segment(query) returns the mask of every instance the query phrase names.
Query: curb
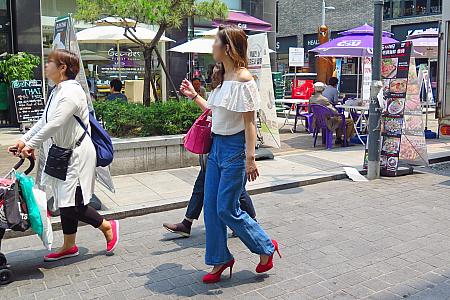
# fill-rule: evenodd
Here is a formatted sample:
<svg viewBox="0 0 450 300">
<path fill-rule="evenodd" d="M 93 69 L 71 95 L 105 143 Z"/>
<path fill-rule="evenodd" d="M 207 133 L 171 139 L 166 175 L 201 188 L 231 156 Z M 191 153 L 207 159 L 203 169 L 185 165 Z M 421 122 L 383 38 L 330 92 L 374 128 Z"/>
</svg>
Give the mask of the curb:
<svg viewBox="0 0 450 300">
<path fill-rule="evenodd" d="M 100 210 L 100 214 L 107 219 L 122 219 L 156 213 L 187 207 L 189 201 L 187 200 L 180 201 L 166 204 L 145 207 L 140 207 L 128 210 L 110 211 L 111 212 L 105 211 L 103 214 Z M 257 188 L 252 190 L 248 190 L 249 195 L 255 195 L 289 189 L 337 180 L 341 180 L 347 178 L 347 176 L 344 172 L 339 174 L 331 175 L 306 180 L 296 181 L 282 184 L 268 187 Z M 25 231 L 27 232 L 7 231 L 3 239 L 7 239 L 27 236 L 35 234 L 30 230 Z M 53 231 L 57 231 L 61 230 L 61 223 L 58 216 L 57 221 L 52 222 Z M 80 222 L 78 226 L 86 226 L 87 224 Z"/>
</svg>

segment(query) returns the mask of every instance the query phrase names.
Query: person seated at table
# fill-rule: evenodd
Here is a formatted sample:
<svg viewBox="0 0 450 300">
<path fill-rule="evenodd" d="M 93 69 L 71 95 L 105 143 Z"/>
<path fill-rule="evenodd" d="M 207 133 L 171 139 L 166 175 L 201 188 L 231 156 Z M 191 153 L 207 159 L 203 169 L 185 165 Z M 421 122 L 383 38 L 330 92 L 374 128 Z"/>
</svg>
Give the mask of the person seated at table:
<svg viewBox="0 0 450 300">
<path fill-rule="evenodd" d="M 332 131 L 336 130 L 336 139 L 335 143 L 338 144 L 344 143 L 342 139 L 343 133 L 342 127 L 340 125 L 342 121 L 342 116 L 333 105 L 327 98 L 323 96 L 323 92 L 325 89 L 325 84 L 321 82 L 317 82 L 314 84 L 314 88 L 315 94 L 309 99 L 309 105 L 318 104 L 326 107 L 330 109 L 337 114 L 335 116 L 330 118 L 327 124 L 328 129 Z M 347 144 L 349 143 L 349 139 L 354 136 L 355 132 L 354 123 L 351 118 L 346 118 L 346 124 Z M 313 120 L 313 128 L 315 122 Z"/>
<path fill-rule="evenodd" d="M 322 94 L 325 97 L 332 103 L 330 104 L 337 105 L 338 103 L 339 97 L 337 88 L 338 82 L 339 84 L 339 79 L 335 77 L 331 77 L 328 81 L 328 84 Z"/>
<path fill-rule="evenodd" d="M 110 83 L 110 95 L 107 96 L 106 100 L 110 101 L 119 100 L 126 102 L 128 101 L 127 96 L 121 92 L 122 90 L 123 84 L 120 79 L 116 78 L 114 78 Z"/>
</svg>

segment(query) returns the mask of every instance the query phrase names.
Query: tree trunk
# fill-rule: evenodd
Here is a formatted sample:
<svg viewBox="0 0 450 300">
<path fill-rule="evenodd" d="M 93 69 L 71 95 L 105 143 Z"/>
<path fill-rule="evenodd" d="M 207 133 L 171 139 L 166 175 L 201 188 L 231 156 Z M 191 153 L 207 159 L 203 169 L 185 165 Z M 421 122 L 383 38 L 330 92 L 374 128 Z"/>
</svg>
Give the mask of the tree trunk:
<svg viewBox="0 0 450 300">
<path fill-rule="evenodd" d="M 178 101 L 180 100 L 179 97 L 178 93 L 176 93 L 177 89 L 172 79 L 172 78 L 167 69 L 164 62 L 161 57 L 159 52 L 157 48 L 155 46 L 154 50 L 157 55 L 159 62 L 160 62 L 164 72 L 166 73 L 167 79 L 168 79 L 171 86 L 175 92 L 175 96 Z"/>
<path fill-rule="evenodd" d="M 143 101 L 143 103 L 146 107 L 150 106 L 151 100 L 150 92 L 151 74 L 151 55 L 152 49 L 148 47 L 144 47 L 144 62 L 145 62 L 144 66 L 145 70 L 144 77 Z"/>
<path fill-rule="evenodd" d="M 159 101 L 159 98 L 157 90 L 155 83 L 156 83 L 155 78 L 155 67 L 153 61 L 153 47 L 150 55 L 151 57 L 151 77 L 151 85 L 154 98 L 155 102 Z"/>
</svg>

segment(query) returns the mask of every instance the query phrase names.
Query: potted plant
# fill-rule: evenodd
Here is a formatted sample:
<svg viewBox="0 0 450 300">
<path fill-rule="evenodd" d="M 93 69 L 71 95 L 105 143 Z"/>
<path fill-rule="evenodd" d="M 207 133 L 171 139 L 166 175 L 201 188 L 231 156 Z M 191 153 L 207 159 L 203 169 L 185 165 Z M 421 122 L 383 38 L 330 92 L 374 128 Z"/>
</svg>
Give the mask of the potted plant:
<svg viewBox="0 0 450 300">
<path fill-rule="evenodd" d="M 9 108 L 8 94 L 8 89 L 11 85 L 11 82 L 15 80 L 28 80 L 33 79 L 34 75 L 34 70 L 39 66 L 40 62 L 40 57 L 24 52 L 20 52 L 16 54 L 7 54 L 1 57 L 0 58 L 0 113 L 4 114 Z"/>
</svg>

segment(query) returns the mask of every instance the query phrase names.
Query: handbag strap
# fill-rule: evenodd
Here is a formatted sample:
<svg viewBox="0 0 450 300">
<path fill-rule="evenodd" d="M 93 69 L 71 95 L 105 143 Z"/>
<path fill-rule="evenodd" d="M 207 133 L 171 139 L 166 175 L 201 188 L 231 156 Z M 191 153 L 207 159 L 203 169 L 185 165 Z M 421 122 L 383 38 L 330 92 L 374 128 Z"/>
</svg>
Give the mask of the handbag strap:
<svg viewBox="0 0 450 300">
<path fill-rule="evenodd" d="M 202 120 L 207 120 L 208 116 L 211 111 L 210 109 L 206 109 L 198 118 L 196 121 L 196 122 Z"/>
</svg>

